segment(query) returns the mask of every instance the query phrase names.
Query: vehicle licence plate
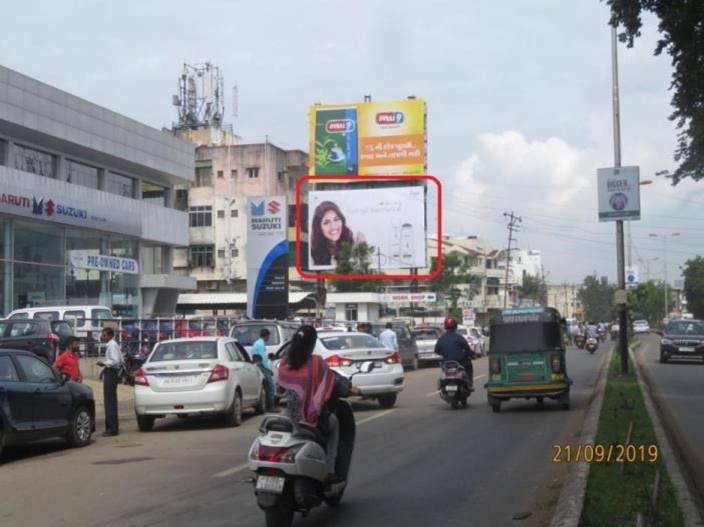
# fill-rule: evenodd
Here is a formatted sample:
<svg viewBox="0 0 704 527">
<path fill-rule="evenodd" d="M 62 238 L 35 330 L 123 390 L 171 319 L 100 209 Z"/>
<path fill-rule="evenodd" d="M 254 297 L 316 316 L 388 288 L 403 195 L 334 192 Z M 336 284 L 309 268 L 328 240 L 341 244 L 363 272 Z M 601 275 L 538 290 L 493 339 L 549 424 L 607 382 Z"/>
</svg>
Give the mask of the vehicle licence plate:
<svg viewBox="0 0 704 527">
<path fill-rule="evenodd" d="M 173 377 L 164 377 L 162 382 L 166 385 L 173 386 L 180 386 L 194 384 L 197 378 L 196 376 L 175 376 Z"/>
<path fill-rule="evenodd" d="M 453 392 L 457 391 L 458 388 L 457 385 L 449 385 L 445 386 L 445 391 L 449 392 Z"/>
<path fill-rule="evenodd" d="M 260 475 L 257 479 L 256 488 L 258 490 L 280 494 L 283 492 L 285 482 L 285 478 L 281 477 L 271 476 L 264 476 Z"/>
<path fill-rule="evenodd" d="M 682 352 L 694 352 L 695 350 L 695 348 L 694 347 L 686 346 L 681 346 L 683 347 L 679 347 L 679 351 Z"/>
</svg>

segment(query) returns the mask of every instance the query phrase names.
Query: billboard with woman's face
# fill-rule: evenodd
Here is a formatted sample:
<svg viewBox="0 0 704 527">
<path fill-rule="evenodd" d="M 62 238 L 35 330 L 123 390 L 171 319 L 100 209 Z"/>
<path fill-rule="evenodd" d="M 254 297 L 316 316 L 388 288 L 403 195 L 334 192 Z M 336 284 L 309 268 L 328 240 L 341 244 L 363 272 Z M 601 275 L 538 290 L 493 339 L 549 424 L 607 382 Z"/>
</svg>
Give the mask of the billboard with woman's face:
<svg viewBox="0 0 704 527">
<path fill-rule="evenodd" d="M 371 269 L 427 268 L 424 187 L 403 187 L 349 190 L 311 191 L 309 195 L 309 270 L 334 270 L 338 264 L 340 252 L 345 244 L 353 247 L 363 242 L 374 248 L 368 260 Z"/>
</svg>

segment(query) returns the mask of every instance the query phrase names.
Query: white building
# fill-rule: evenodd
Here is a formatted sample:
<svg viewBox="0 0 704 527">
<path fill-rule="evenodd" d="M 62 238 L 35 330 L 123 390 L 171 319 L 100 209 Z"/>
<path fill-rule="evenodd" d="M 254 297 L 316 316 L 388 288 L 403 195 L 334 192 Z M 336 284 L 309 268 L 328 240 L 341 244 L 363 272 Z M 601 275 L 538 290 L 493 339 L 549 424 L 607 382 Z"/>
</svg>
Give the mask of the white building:
<svg viewBox="0 0 704 527">
<path fill-rule="evenodd" d="M 522 249 L 517 251 L 512 255 L 511 264 L 515 284 L 519 286 L 523 284 L 523 276 L 530 275 L 534 277 L 542 277 L 543 273 L 542 259 L 540 250 L 530 249 Z"/>
</svg>

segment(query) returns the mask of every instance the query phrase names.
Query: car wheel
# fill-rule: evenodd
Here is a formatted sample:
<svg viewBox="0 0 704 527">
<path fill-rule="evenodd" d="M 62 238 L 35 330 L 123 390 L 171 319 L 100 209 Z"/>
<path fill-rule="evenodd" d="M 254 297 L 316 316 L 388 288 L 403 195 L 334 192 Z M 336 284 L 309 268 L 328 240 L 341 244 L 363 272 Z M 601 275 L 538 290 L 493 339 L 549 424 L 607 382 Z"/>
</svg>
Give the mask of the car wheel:
<svg viewBox="0 0 704 527">
<path fill-rule="evenodd" d="M 667 363 L 667 356 L 665 354 L 661 353 L 660 356 L 660 363 Z"/>
<path fill-rule="evenodd" d="M 266 410 L 266 390 L 264 385 L 262 385 L 260 390 L 260 394 L 259 399 L 255 407 L 255 413 L 258 415 L 264 414 Z"/>
<path fill-rule="evenodd" d="M 225 425 L 229 427 L 237 427 L 241 425 L 242 421 L 242 400 L 239 391 L 237 391 L 234 398 L 231 406 L 226 413 L 224 417 Z"/>
<path fill-rule="evenodd" d="M 2 427 L 0 427 L 0 461 L 2 458 L 2 454 L 4 442 L 4 432 Z"/>
<path fill-rule="evenodd" d="M 136 415 L 138 427 L 141 432 L 148 432 L 153 430 L 155 420 L 155 416 L 144 415 L 140 415 L 138 414 Z"/>
<path fill-rule="evenodd" d="M 397 398 L 397 394 L 394 393 L 390 394 L 385 394 L 378 396 L 378 401 L 381 407 L 385 409 L 390 409 L 395 405 Z"/>
<path fill-rule="evenodd" d="M 501 402 L 493 402 L 495 403 L 491 403 L 492 411 L 495 413 L 499 413 L 501 409 Z"/>
<path fill-rule="evenodd" d="M 88 444 L 90 441 L 93 429 L 93 422 L 92 417 L 88 409 L 84 406 L 80 406 L 76 410 L 73 415 L 70 422 L 70 427 L 66 437 L 68 444 L 72 447 L 82 447 Z"/>
</svg>

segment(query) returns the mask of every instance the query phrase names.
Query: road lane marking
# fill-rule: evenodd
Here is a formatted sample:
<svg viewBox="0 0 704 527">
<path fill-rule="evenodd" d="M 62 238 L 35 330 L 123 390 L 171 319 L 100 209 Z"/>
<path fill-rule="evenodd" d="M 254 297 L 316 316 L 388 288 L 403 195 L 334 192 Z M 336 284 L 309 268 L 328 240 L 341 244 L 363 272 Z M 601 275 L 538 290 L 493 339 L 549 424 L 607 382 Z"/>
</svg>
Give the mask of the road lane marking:
<svg viewBox="0 0 704 527">
<path fill-rule="evenodd" d="M 440 390 L 436 390 L 434 391 L 429 393 L 424 396 L 429 397 L 436 395 L 440 393 Z M 486 374 L 483 374 L 473 377 L 474 380 L 477 380 L 486 377 Z"/>
<path fill-rule="evenodd" d="M 249 466 L 248 462 L 243 464 L 223 471 L 222 471 L 213 475 L 212 477 L 217 478 L 221 478 L 230 476 L 242 471 L 247 470 Z M 382 417 L 391 413 L 397 409 L 389 409 L 361 420 L 356 423 L 358 426 Z"/>
</svg>

